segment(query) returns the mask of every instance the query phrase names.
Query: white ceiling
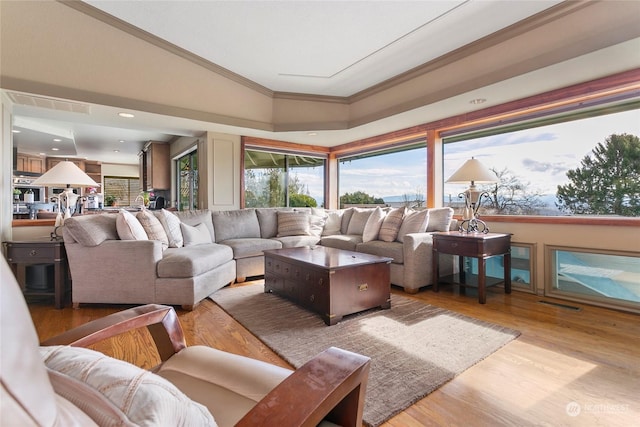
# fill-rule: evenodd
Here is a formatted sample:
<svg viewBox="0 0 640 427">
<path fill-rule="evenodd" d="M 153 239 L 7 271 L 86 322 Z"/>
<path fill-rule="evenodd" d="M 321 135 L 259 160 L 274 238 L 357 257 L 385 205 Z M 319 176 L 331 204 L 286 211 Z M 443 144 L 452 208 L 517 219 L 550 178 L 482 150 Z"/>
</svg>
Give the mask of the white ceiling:
<svg viewBox="0 0 640 427">
<path fill-rule="evenodd" d="M 86 1 L 91 5 L 273 91 L 338 96 L 351 96 L 554 5 L 560 1 L 441 0 L 436 1 Z M 318 132 L 322 137 L 314 137 L 305 132 L 276 133 L 136 112 L 134 119 L 120 119 L 112 107 L 78 103 L 77 109 L 61 108 L 25 99 L 14 107 L 15 126 L 23 132 L 13 135 L 20 151 L 51 154 L 52 136 L 63 135 L 69 151 L 57 154 L 97 159 L 111 163 L 136 163 L 139 149 L 147 140 L 168 141 L 177 136 L 196 136 L 207 130 L 330 146 L 411 126 L 478 108 L 469 104 L 472 98 L 487 98 L 486 107 L 588 79 L 594 71 L 588 65 L 594 56 L 602 65 L 596 72 L 600 74 L 628 69 L 638 62 L 636 40 L 533 72 L 456 97 L 348 130 Z M 20 97 L 18 92 L 9 92 L 9 96 Z"/>
</svg>

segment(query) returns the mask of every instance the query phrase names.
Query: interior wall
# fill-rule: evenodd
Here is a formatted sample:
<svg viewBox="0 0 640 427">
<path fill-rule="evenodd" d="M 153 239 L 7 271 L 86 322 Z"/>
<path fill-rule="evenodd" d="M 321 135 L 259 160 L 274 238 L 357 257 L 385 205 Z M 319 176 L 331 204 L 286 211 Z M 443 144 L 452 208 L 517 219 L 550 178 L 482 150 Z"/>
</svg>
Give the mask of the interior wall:
<svg viewBox="0 0 640 427">
<path fill-rule="evenodd" d="M 0 110 L 1 114 L 0 121 L 0 151 L 1 157 L 0 194 L 0 228 L 1 232 L 0 237 L 2 241 L 12 240 L 11 227 L 11 222 L 13 218 L 12 208 L 13 210 L 12 192 L 11 188 L 12 184 L 13 159 L 12 140 L 12 134 L 11 103 L 4 95 L 0 95 Z"/>
<path fill-rule="evenodd" d="M 545 246 L 563 246 L 577 248 L 600 250 L 623 251 L 640 253 L 640 227 L 632 226 L 590 225 L 570 224 L 540 224 L 507 222 L 487 222 L 491 232 L 506 233 L 512 233 L 512 242 L 534 244 L 536 260 L 535 271 L 535 290 L 540 296 L 544 293 L 546 273 L 545 254 Z"/>
</svg>

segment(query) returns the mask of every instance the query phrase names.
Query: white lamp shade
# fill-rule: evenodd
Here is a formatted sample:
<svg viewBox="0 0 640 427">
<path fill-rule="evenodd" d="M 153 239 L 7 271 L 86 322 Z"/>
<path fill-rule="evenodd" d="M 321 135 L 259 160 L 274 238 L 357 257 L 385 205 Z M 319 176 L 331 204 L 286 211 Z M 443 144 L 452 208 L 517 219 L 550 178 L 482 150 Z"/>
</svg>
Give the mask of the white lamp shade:
<svg viewBox="0 0 640 427">
<path fill-rule="evenodd" d="M 38 185 L 50 187 L 54 186 L 63 187 L 96 187 L 101 185 L 97 183 L 76 165 L 70 161 L 66 160 L 60 162 L 34 181 L 33 180 L 33 185 Z"/>
<path fill-rule="evenodd" d="M 495 173 L 490 170 L 478 160 L 473 158 L 468 160 L 445 182 L 450 183 L 466 183 L 470 182 L 481 183 L 489 183 L 498 182 L 499 180 Z"/>
</svg>

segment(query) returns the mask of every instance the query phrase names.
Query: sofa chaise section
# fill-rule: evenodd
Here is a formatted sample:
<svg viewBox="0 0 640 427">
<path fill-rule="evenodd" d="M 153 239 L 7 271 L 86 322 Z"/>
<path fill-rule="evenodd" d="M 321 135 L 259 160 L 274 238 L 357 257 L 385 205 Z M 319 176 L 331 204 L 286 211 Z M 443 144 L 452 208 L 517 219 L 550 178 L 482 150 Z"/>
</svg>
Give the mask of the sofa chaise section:
<svg viewBox="0 0 640 427">
<path fill-rule="evenodd" d="M 176 248 L 165 248 L 160 240 L 119 240 L 115 213 L 72 217 L 64 222 L 63 234 L 72 280 L 72 302 L 75 307 L 82 303 L 143 304 L 151 303 L 179 305 L 188 310 L 221 287 L 234 281 L 236 274 L 232 251 L 229 247 L 214 243 Z"/>
</svg>

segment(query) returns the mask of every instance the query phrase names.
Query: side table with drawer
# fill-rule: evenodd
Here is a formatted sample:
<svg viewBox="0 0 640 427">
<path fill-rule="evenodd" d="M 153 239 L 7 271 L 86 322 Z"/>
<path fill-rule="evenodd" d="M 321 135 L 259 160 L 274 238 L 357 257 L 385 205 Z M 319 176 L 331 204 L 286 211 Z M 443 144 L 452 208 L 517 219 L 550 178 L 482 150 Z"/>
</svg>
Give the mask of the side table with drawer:
<svg viewBox="0 0 640 427">
<path fill-rule="evenodd" d="M 461 286 L 477 286 L 479 303 L 486 304 L 486 289 L 487 285 L 486 272 L 486 259 L 500 255 L 504 255 L 504 289 L 507 294 L 511 293 L 511 255 L 510 251 L 511 241 L 511 234 L 495 233 L 468 233 L 456 231 L 440 232 L 433 234 L 433 290 L 438 293 L 440 280 L 437 256 L 441 253 L 459 255 L 459 282 Z M 478 258 L 478 270 L 477 283 L 472 283 L 466 276 L 464 268 L 464 257 Z"/>
<path fill-rule="evenodd" d="M 25 296 L 53 296 L 55 307 L 59 309 L 64 307 L 68 288 L 68 268 L 65 249 L 63 241 L 10 241 L 4 242 L 7 260 L 18 282 L 21 286 Z M 34 287 L 27 283 L 27 268 L 41 266 L 45 272 L 43 276 L 47 277 L 46 271 L 47 267 L 53 268 L 53 282 L 42 288 L 40 286 Z"/>
</svg>

